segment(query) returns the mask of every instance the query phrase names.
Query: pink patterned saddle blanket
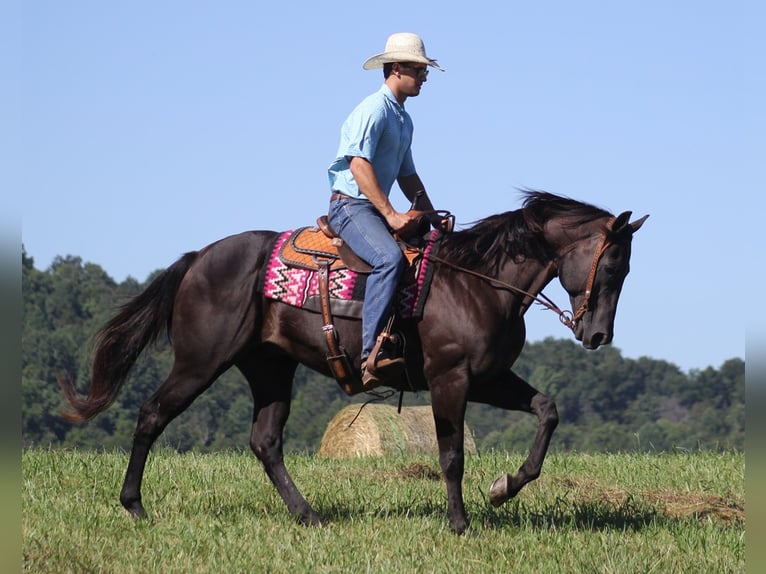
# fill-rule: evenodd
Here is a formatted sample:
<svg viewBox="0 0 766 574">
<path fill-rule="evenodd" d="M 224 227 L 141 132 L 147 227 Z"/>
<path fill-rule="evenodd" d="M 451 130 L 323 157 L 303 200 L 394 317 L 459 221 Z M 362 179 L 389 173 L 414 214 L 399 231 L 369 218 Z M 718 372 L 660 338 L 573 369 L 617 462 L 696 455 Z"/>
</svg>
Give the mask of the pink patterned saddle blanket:
<svg viewBox="0 0 766 574">
<path fill-rule="evenodd" d="M 263 279 L 262 292 L 266 297 L 321 314 L 321 304 L 319 288 L 319 271 L 291 263 L 289 259 L 282 257 L 283 252 L 294 232 L 290 230 L 279 235 L 273 247 Z M 433 273 L 433 262 L 429 256 L 440 232 L 432 231 L 427 237 L 421 255 L 416 258 L 404 273 L 395 302 L 397 314 L 403 318 L 421 318 Z M 332 315 L 350 318 L 361 318 L 367 274 L 356 272 L 344 266 L 332 266 L 329 273 L 329 287 Z"/>
</svg>

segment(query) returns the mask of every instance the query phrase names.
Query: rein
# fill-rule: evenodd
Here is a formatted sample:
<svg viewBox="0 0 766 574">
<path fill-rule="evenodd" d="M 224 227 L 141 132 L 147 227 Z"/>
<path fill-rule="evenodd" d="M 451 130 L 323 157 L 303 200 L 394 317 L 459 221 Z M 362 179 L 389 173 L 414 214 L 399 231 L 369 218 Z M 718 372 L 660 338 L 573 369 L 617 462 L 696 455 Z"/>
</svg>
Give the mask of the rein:
<svg viewBox="0 0 766 574">
<path fill-rule="evenodd" d="M 504 281 L 455 264 L 448 260 L 431 253 L 430 259 L 434 260 L 460 272 L 474 276 L 495 285 L 527 297 L 557 314 L 562 324 L 574 331 L 576 324 L 571 311 L 560 309 L 551 299 L 541 292 L 537 295 L 531 293 Z"/>
</svg>

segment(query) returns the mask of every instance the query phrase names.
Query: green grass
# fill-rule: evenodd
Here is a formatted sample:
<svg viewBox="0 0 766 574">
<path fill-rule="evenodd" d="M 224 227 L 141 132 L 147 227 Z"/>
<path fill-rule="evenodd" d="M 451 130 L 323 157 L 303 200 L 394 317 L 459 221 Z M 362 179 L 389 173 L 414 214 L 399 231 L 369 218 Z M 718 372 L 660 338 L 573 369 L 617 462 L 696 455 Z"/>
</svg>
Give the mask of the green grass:
<svg viewBox="0 0 766 574">
<path fill-rule="evenodd" d="M 549 456 L 540 479 L 498 510 L 487 504 L 487 489 L 493 479 L 520 466 L 523 456 L 492 453 L 468 457 L 463 492 L 472 527 L 460 538 L 450 532 L 446 515 L 446 492 L 435 457 L 405 457 L 334 460 L 305 456 L 288 456 L 287 465 L 305 496 L 330 523 L 320 528 L 302 527 L 293 521 L 254 456 L 249 453 L 179 454 L 165 450 L 151 455 L 144 480 L 143 497 L 150 519 L 135 521 L 120 506 L 118 497 L 127 460 L 127 454 L 31 449 L 23 452 L 22 516 L 23 568 L 31 572 L 290 572 L 533 572 L 537 573 L 744 572 L 744 453 L 709 453 L 589 455 L 575 454 Z"/>
</svg>

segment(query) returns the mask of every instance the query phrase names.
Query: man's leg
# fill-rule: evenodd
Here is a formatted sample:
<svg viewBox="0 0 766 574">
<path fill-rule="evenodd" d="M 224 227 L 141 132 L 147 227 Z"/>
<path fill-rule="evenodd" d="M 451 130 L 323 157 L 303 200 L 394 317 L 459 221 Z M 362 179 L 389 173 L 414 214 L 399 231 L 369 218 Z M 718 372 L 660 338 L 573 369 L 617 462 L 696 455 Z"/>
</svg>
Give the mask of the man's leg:
<svg viewBox="0 0 766 574">
<path fill-rule="evenodd" d="M 405 267 L 405 259 L 383 218 L 367 200 L 344 199 L 331 202 L 329 217 L 330 224 L 355 253 L 372 266 L 372 271 L 367 279 L 365 298 L 363 309 L 363 328 L 362 355 L 363 361 L 372 351 L 378 336 L 385 326 L 390 316 L 392 302 L 396 292 L 401 274 Z"/>
</svg>

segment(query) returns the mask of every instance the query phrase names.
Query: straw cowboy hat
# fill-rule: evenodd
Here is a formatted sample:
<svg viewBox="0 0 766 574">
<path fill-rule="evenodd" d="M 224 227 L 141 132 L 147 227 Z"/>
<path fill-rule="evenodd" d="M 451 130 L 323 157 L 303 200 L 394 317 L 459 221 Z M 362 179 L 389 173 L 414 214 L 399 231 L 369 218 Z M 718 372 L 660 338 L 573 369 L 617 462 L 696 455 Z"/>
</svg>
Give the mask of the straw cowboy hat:
<svg viewBox="0 0 766 574">
<path fill-rule="evenodd" d="M 411 33 L 396 33 L 389 36 L 386 43 L 384 52 L 371 57 L 364 62 L 363 68 L 367 70 L 382 68 L 384 64 L 396 62 L 413 62 L 422 63 L 435 68 L 441 71 L 444 71 L 435 60 L 427 57 L 423 41 L 417 34 Z"/>
</svg>

